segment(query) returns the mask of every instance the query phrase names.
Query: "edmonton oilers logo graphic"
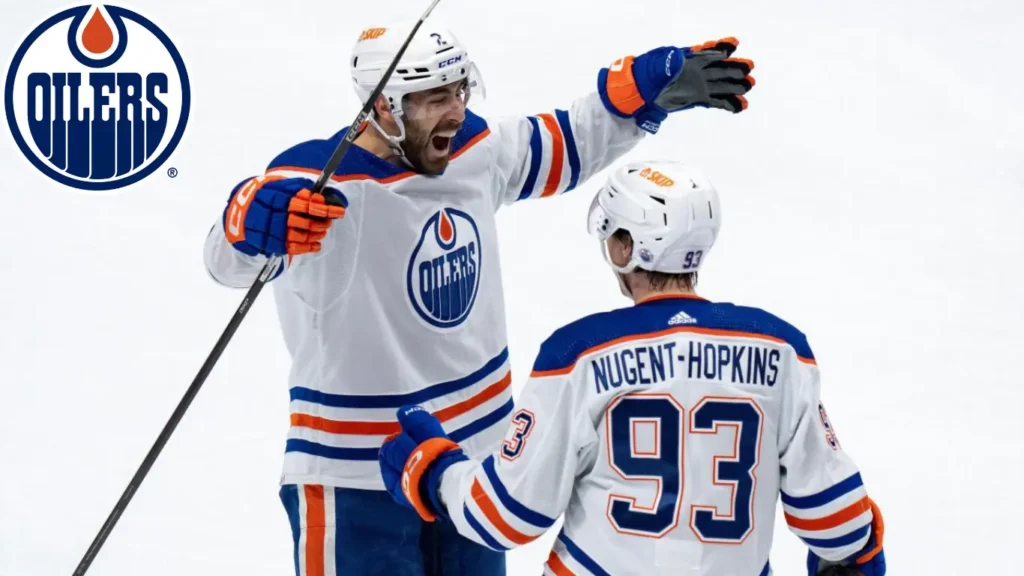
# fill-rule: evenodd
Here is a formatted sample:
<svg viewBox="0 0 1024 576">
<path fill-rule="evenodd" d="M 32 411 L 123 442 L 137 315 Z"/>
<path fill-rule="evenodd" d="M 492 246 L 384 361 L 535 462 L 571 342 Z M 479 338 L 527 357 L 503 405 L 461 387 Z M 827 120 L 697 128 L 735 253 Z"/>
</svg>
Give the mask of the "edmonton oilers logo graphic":
<svg viewBox="0 0 1024 576">
<path fill-rule="evenodd" d="M 35 28 L 18 47 L 7 73 L 5 88 L 5 109 L 9 127 L 21 151 L 43 174 L 67 186 L 90 191 L 121 189 L 146 177 L 165 162 L 179 142 L 185 129 L 190 106 L 190 85 L 182 58 L 166 34 L 145 17 L 126 9 L 109 5 L 74 7 L 54 15 Z"/>
<path fill-rule="evenodd" d="M 471 310 L 479 289 L 481 256 L 479 231 L 473 219 L 465 212 L 452 208 L 447 208 L 433 214 L 423 227 L 420 237 L 410 259 L 407 272 L 407 283 L 408 295 L 414 309 L 424 321 L 437 328 L 451 328 L 459 325 L 467 318 Z"/>
</svg>

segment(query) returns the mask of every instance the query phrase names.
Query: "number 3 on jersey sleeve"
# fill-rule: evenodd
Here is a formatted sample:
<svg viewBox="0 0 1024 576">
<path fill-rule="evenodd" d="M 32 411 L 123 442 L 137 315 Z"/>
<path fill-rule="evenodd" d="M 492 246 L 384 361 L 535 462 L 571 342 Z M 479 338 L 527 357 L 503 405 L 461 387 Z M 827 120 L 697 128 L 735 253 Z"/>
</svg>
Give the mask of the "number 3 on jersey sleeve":
<svg viewBox="0 0 1024 576">
<path fill-rule="evenodd" d="M 520 409 L 511 419 L 516 424 L 510 439 L 504 441 L 501 451 L 502 458 L 509 461 L 513 461 L 519 457 L 525 446 L 527 438 L 532 430 L 535 419 L 534 414 L 528 410 L 524 409 Z"/>
<path fill-rule="evenodd" d="M 638 506 L 636 498 L 615 494 L 609 496 L 608 517 L 618 532 L 660 538 L 677 526 L 683 485 L 684 426 L 686 411 L 670 394 L 634 394 L 618 397 L 607 409 L 606 420 L 610 467 L 626 481 L 657 482 L 653 506 Z M 692 505 L 689 526 L 701 541 L 730 544 L 742 543 L 753 529 L 753 497 L 756 479 L 754 474 L 759 458 L 763 413 L 754 400 L 748 398 L 704 397 L 690 413 L 688 429 L 689 434 L 718 434 L 722 428 L 730 427 L 735 430 L 735 447 L 732 455 L 715 456 L 712 464 L 714 485 L 732 487 L 731 511 L 723 516 L 715 506 Z"/>
</svg>

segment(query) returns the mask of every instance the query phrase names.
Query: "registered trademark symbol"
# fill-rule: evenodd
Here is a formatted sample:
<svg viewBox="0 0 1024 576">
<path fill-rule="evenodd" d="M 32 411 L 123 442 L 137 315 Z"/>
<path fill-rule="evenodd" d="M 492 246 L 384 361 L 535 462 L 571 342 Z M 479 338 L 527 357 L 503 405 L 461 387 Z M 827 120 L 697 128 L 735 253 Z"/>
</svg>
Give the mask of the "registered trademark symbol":
<svg viewBox="0 0 1024 576">
<path fill-rule="evenodd" d="M 167 173 L 170 178 L 174 178 L 178 175 L 178 171 L 176 168 L 172 167 L 168 169 Z"/>
</svg>

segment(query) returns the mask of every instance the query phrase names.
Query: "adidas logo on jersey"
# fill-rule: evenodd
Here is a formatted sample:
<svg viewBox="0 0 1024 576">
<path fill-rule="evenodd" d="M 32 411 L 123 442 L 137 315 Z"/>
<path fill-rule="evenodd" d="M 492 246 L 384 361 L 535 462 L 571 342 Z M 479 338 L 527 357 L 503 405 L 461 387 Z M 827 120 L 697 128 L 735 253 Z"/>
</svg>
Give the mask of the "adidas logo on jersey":
<svg viewBox="0 0 1024 576">
<path fill-rule="evenodd" d="M 697 320 L 682 311 L 681 311 L 676 314 L 668 321 L 668 325 L 672 326 L 676 325 L 685 324 L 693 324 L 697 322 Z"/>
</svg>

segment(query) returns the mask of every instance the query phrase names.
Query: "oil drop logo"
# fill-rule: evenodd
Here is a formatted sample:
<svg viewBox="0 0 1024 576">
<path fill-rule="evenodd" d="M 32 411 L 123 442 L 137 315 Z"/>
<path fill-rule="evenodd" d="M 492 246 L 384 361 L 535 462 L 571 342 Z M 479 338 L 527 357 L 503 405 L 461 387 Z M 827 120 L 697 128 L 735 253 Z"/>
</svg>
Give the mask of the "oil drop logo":
<svg viewBox="0 0 1024 576">
<path fill-rule="evenodd" d="M 408 297 L 413 309 L 422 320 L 434 328 L 445 330 L 456 327 L 463 323 L 470 314 L 479 289 L 482 258 L 480 233 L 475 222 L 469 213 L 453 208 L 442 208 L 429 216 L 422 229 L 407 266 L 406 279 Z"/>
<path fill-rule="evenodd" d="M 5 109 L 9 128 L 22 153 L 38 170 L 59 183 L 85 191 L 115 190 L 131 185 L 152 174 L 169 158 L 183 136 L 190 108 L 190 84 L 182 57 L 167 35 L 151 21 L 132 10 L 110 5 L 88 5 L 67 9 L 45 20 L 25 37 L 11 61 L 5 82 Z"/>
</svg>

